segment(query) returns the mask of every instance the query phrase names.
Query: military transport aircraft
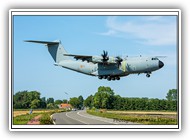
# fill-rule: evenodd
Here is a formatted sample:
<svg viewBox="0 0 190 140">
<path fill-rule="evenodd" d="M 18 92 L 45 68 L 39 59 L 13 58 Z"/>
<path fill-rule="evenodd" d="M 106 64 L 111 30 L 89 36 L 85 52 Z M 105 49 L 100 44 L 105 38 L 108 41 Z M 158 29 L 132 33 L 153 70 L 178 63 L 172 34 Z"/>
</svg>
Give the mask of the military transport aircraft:
<svg viewBox="0 0 190 140">
<path fill-rule="evenodd" d="M 67 53 L 59 40 L 53 41 L 52 42 L 46 41 L 27 40 L 24 42 L 29 42 L 45 44 L 47 46 L 48 50 L 55 62 L 54 66 L 60 66 L 74 71 L 93 76 L 97 76 L 100 79 L 107 79 L 108 81 L 113 80 L 120 80 L 120 77 L 127 76 L 130 74 L 138 74 L 145 73 L 148 78 L 152 72 L 157 70 L 163 67 L 164 63 L 157 58 L 159 57 L 145 57 L 141 56 L 137 57 L 130 57 L 122 58 L 118 56 L 115 57 L 109 56 L 107 51 L 103 51 L 103 54 L 100 56 L 98 56 L 76 55 Z M 73 57 L 75 59 L 70 59 Z"/>
</svg>

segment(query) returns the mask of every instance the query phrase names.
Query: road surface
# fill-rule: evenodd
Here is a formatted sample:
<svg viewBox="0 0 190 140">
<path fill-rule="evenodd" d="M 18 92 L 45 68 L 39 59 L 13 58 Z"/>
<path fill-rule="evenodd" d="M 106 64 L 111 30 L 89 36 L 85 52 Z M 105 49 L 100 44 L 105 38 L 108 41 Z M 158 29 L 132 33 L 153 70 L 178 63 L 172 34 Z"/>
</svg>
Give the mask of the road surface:
<svg viewBox="0 0 190 140">
<path fill-rule="evenodd" d="M 54 124 L 60 125 L 71 124 L 80 125 L 99 124 L 103 125 L 107 124 L 111 125 L 118 124 L 133 124 L 135 123 L 124 121 L 126 122 L 120 121 L 116 121 L 112 119 L 105 118 L 91 115 L 87 113 L 86 114 L 86 110 L 77 110 L 79 111 L 74 111 L 58 113 L 53 114 L 52 117 L 54 121 Z"/>
</svg>

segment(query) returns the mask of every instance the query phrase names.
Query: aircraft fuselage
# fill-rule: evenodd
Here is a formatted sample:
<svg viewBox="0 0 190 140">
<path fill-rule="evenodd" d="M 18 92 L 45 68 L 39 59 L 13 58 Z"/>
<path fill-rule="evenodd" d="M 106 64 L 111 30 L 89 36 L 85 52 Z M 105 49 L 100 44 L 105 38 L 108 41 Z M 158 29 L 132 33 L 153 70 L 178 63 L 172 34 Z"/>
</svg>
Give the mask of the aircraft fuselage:
<svg viewBox="0 0 190 140">
<path fill-rule="evenodd" d="M 84 61 L 66 60 L 59 62 L 59 64 L 54 64 L 74 71 L 76 71 L 85 74 L 99 77 L 99 79 L 103 79 L 102 78 L 106 79 L 110 77 L 110 80 L 118 79 L 123 76 L 126 76 L 130 74 L 137 74 L 146 73 L 148 78 L 149 77 L 150 77 L 151 72 L 155 71 L 163 67 L 164 66 L 163 62 L 158 59 L 159 58 L 149 57 L 145 57 L 139 56 L 141 57 L 128 57 L 124 59 L 119 67 L 115 64 L 109 64 L 99 63 L 95 64 L 91 62 Z"/>
</svg>

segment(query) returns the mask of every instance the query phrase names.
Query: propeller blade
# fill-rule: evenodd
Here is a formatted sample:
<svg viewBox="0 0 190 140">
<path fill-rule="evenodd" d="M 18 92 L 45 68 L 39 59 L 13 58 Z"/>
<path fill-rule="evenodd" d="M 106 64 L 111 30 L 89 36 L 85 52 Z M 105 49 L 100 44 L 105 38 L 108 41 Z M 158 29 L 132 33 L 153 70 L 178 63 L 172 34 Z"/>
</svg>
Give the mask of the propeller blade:
<svg viewBox="0 0 190 140">
<path fill-rule="evenodd" d="M 103 54 L 101 54 L 102 58 L 103 58 L 102 61 L 105 62 L 109 60 L 108 53 L 107 51 L 103 50 Z"/>
<path fill-rule="evenodd" d="M 116 60 L 115 60 L 118 65 L 118 69 L 120 67 L 121 63 L 123 60 L 121 57 L 117 56 L 116 55 Z"/>
</svg>

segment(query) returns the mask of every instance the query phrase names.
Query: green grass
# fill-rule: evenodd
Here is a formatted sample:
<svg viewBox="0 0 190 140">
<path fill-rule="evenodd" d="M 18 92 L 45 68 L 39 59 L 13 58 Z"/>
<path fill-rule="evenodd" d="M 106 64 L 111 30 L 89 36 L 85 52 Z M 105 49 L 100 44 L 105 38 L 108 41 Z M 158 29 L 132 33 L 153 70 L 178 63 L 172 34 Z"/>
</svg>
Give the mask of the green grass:
<svg viewBox="0 0 190 140">
<path fill-rule="evenodd" d="M 103 117 L 114 119 L 116 121 L 127 121 L 141 124 L 156 125 L 176 125 L 177 123 L 177 119 L 171 118 L 165 118 L 156 116 L 142 115 L 126 115 L 114 113 L 110 113 L 99 111 L 87 110 L 87 114 L 88 113 L 92 115 Z"/>
<path fill-rule="evenodd" d="M 39 113 L 35 113 L 31 114 L 21 115 L 13 118 L 13 124 L 16 125 L 24 125 L 28 123 L 28 121 L 29 121 L 34 118 L 34 117 L 39 115 Z"/>
<path fill-rule="evenodd" d="M 40 115 L 41 113 L 42 115 L 40 119 L 40 124 L 45 125 L 53 124 L 53 121 L 50 116 L 55 113 L 65 112 L 67 110 L 59 109 L 55 109 L 57 110 L 53 110 L 49 112 L 43 112 L 28 114 L 28 113 L 26 114 L 17 116 L 13 118 L 13 124 L 16 125 L 25 125 L 36 116 Z"/>
</svg>

